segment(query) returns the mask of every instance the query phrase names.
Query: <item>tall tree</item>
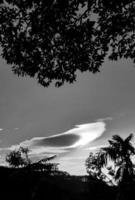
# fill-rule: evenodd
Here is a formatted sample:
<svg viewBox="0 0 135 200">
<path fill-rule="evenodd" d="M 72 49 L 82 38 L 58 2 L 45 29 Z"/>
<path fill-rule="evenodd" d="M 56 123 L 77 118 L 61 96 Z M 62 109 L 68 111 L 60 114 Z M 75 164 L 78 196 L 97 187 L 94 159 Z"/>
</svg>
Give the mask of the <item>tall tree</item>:
<svg viewBox="0 0 135 200">
<path fill-rule="evenodd" d="M 135 63 L 135 4 L 134 0 L 63 0 L 37 0 L 0 0 L 0 44 L 2 48 L 2 56 L 7 62 L 7 63 L 12 65 L 12 69 L 14 73 L 23 76 L 36 77 L 39 83 L 48 87 L 53 80 L 56 86 L 60 86 L 66 82 L 73 83 L 76 79 L 77 71 L 85 72 L 84 71 L 98 72 L 106 56 L 113 60 L 116 60 L 120 58 L 131 58 Z"/>
<path fill-rule="evenodd" d="M 118 182 L 118 183 L 130 181 L 134 176 L 134 166 L 133 161 L 132 159 L 135 154 L 135 149 L 132 144 L 131 141 L 133 137 L 133 134 L 130 134 L 126 139 L 122 139 L 119 135 L 114 135 L 111 140 L 107 141 L 109 142 L 109 146 L 102 148 L 101 148 L 99 152 L 96 152 L 96 154 L 90 153 L 89 157 L 87 158 L 86 163 L 87 172 L 91 174 L 93 173 L 98 176 L 98 175 L 102 175 L 102 171 L 103 167 L 107 167 L 107 169 L 110 175 L 112 175 L 116 182 Z"/>
<path fill-rule="evenodd" d="M 115 169 L 114 177 L 116 181 L 118 181 L 119 188 L 117 197 L 118 199 L 119 200 L 124 200 L 133 199 L 134 191 L 135 190 L 134 185 L 134 174 L 135 176 L 134 169 L 134 165 L 131 157 L 135 155 L 135 149 L 131 143 L 131 141 L 133 138 L 133 134 L 130 134 L 126 139 L 122 139 L 121 137 L 117 135 L 113 136 L 112 140 L 109 140 L 109 147 L 105 148 L 102 149 L 104 150 L 106 159 L 109 158 L 113 161 L 114 161 Z"/>
<path fill-rule="evenodd" d="M 132 137 L 133 139 L 133 134 L 130 134 L 126 139 L 122 139 L 120 136 L 116 135 L 113 136 L 111 141 L 110 139 L 109 142 L 109 146 L 102 149 L 105 157 L 105 164 L 107 163 L 107 159 L 111 159 L 114 163 L 115 169 L 116 167 L 116 172 L 114 176 L 114 177 L 119 183 L 124 181 L 126 182 L 132 180 L 132 179 L 134 175 L 134 165 L 132 161 L 132 156 L 134 156 L 135 154 L 135 149 L 131 143 Z"/>
<path fill-rule="evenodd" d="M 111 140 L 107 141 L 109 142 L 109 146 L 102 148 L 101 149 L 97 154 L 99 156 L 94 156 L 95 161 L 93 163 L 93 155 L 91 160 L 91 152 L 86 162 L 87 171 L 90 172 L 90 176 L 91 175 L 91 171 L 94 170 L 94 172 L 98 172 L 100 176 L 96 176 L 99 178 L 103 177 L 105 181 L 106 180 L 106 176 L 101 176 L 103 172 L 103 168 L 106 167 L 108 174 L 118 185 L 119 186 L 118 199 L 131 199 L 132 195 L 131 195 L 135 188 L 134 187 L 135 175 L 134 168 L 133 157 L 135 154 L 135 148 L 132 144 L 131 141 L 133 138 L 133 134 L 130 134 L 127 138 L 123 139 L 118 135 L 114 135 Z"/>
</svg>

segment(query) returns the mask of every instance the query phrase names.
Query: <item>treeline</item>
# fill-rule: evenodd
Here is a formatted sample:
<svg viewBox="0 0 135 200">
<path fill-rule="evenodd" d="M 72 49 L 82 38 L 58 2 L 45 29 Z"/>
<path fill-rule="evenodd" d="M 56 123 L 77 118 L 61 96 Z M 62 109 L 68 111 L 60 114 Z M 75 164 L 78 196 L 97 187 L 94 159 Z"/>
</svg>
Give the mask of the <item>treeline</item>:
<svg viewBox="0 0 135 200">
<path fill-rule="evenodd" d="M 66 172 L 59 171 L 58 164 L 51 161 L 56 157 L 54 156 L 43 159 L 37 162 L 32 162 L 29 156 L 29 149 L 25 147 L 20 147 L 19 149 L 11 151 L 6 157 L 6 161 L 9 163 L 9 167 L 0 167 L 0 173 L 1 181 L 0 186 L 1 190 L 1 194 L 5 200 L 11 198 L 9 199 L 20 200 L 27 200 L 57 199 L 61 200 L 65 199 L 70 200 L 85 200 L 89 199 L 94 200 L 105 200 L 109 198 L 111 200 L 131 200 L 135 194 L 135 168 L 134 161 L 135 149 L 131 142 L 133 138 L 133 134 L 130 134 L 127 138 L 123 139 L 119 135 L 114 135 L 111 140 L 107 141 L 109 142 L 108 146 L 102 148 L 98 150 L 94 153 L 90 152 L 89 156 L 86 160 L 85 165 L 87 170 L 88 176 L 71 176 Z"/>
</svg>

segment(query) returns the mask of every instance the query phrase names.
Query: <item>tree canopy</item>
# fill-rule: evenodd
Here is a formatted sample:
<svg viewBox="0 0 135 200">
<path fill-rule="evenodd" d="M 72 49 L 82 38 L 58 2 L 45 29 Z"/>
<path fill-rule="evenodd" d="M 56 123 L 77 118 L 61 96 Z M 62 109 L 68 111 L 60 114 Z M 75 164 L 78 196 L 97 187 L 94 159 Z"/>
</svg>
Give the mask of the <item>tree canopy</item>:
<svg viewBox="0 0 135 200">
<path fill-rule="evenodd" d="M 31 162 L 28 156 L 29 150 L 27 147 L 19 147 L 21 148 L 12 151 L 7 154 L 6 158 L 6 162 L 8 162 L 10 166 L 15 167 L 17 167 L 28 166 Z"/>
<path fill-rule="evenodd" d="M 18 150 L 14 150 L 12 151 L 6 156 L 6 160 L 9 164 L 10 166 L 15 167 L 19 167 L 25 165 L 25 161 L 22 157 L 21 152 Z"/>
<path fill-rule="evenodd" d="M 131 58 L 135 64 L 135 0 L 63 0 L 37 0 L 0 0 L 0 43 L 2 51 L 1 55 L 12 67 L 14 73 L 20 76 L 26 76 L 35 77 L 40 84 L 46 87 L 49 86 L 53 81 L 56 86 L 60 86 L 66 82 L 73 83 L 76 79 L 78 69 L 80 72 L 88 71 L 95 73 L 99 71 L 106 56 L 113 61 L 122 58 Z"/>
</svg>

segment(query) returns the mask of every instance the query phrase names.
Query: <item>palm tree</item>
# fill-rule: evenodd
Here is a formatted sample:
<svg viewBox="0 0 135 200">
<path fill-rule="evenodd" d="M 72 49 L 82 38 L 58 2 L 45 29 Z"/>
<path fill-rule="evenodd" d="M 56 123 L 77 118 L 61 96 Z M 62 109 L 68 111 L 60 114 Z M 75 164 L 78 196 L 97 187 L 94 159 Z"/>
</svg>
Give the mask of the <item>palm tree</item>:
<svg viewBox="0 0 135 200">
<path fill-rule="evenodd" d="M 105 167 L 106 165 L 107 167 L 108 162 L 111 161 L 114 163 L 114 169 L 112 174 L 111 174 L 115 180 L 118 184 L 118 190 L 117 199 L 119 200 L 123 200 L 132 199 L 134 189 L 134 165 L 132 159 L 132 158 L 135 154 L 135 149 L 132 144 L 131 142 L 133 138 L 133 134 L 131 134 L 126 138 L 124 139 L 122 138 L 118 135 L 114 135 L 111 140 L 107 141 L 109 142 L 109 146 L 101 149 L 102 153 L 103 154 L 101 154 L 104 161 L 103 163 Z M 110 168 L 110 173 L 112 170 L 112 168 Z"/>
<path fill-rule="evenodd" d="M 135 191 L 134 182 L 134 169 L 135 165 L 133 163 L 133 156 L 135 156 L 135 149 L 131 142 L 133 138 L 133 134 L 131 134 L 126 138 L 124 139 L 117 135 L 112 136 L 112 139 L 108 141 L 109 145 L 106 147 L 100 149 L 100 151 L 99 151 L 94 154 L 95 153 L 90 153 L 90 154 L 86 161 L 86 169 L 90 176 L 95 176 L 99 179 L 109 183 L 111 184 L 115 182 L 116 183 L 118 184 L 118 196 L 117 196 L 119 200 L 124 200 L 129 199 L 131 200 L 133 195 L 133 191 Z M 107 171 L 108 169 L 108 174 L 104 171 L 106 167 Z"/>
<path fill-rule="evenodd" d="M 133 138 L 133 134 L 131 134 L 125 139 L 122 138 L 118 135 L 114 135 L 112 138 L 112 140 L 109 140 L 109 146 L 104 148 L 102 148 L 102 150 L 104 157 L 104 165 L 106 165 L 108 161 L 108 159 L 114 162 L 115 170 L 116 171 L 114 175 L 115 180 L 119 182 L 119 183 L 124 181 L 128 181 L 133 177 L 134 171 L 134 165 L 132 161 L 132 156 L 134 156 L 135 154 L 135 149 L 132 144 L 131 141 Z"/>
</svg>

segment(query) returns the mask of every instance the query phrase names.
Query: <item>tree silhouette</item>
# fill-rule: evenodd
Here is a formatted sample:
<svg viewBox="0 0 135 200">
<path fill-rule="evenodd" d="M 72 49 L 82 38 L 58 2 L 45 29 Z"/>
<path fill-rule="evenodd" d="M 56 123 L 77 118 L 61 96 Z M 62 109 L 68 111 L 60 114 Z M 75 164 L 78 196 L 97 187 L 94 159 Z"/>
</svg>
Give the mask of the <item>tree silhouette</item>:
<svg viewBox="0 0 135 200">
<path fill-rule="evenodd" d="M 0 44 L 2 48 L 2 56 L 12 67 L 13 72 L 18 75 L 25 76 L 36 77 L 39 83 L 48 87 L 53 80 L 56 86 L 60 86 L 66 82 L 73 83 L 76 79 L 77 71 L 85 72 L 84 71 L 98 72 L 106 56 L 113 60 L 116 60 L 120 58 L 131 58 L 135 63 L 135 5 L 134 0 L 76 0 L 46 0 L 48 1 L 40 0 L 39 1 L 33 0 L 28 1 L 22 0 L 0 0 Z"/>
<path fill-rule="evenodd" d="M 135 149 L 132 144 L 131 141 L 133 138 L 133 134 L 130 134 L 127 138 L 123 139 L 118 135 L 114 135 L 111 140 L 107 141 L 109 142 L 109 146 L 107 147 L 101 148 L 99 152 L 97 152 L 97 156 L 93 156 L 91 153 L 86 161 L 86 167 L 89 174 L 92 175 L 91 171 L 93 168 L 94 172 L 98 172 L 100 176 L 97 176 L 97 178 L 102 178 L 102 171 L 105 166 L 108 174 L 108 175 L 112 177 L 113 182 L 117 183 L 119 187 L 118 195 L 118 199 L 132 199 L 132 193 L 134 190 L 134 174 L 135 176 L 134 169 L 133 157 L 135 154 Z M 102 180 L 106 180 L 106 176 L 104 176 Z"/>
<path fill-rule="evenodd" d="M 13 167 L 28 166 L 31 162 L 29 158 L 28 153 L 30 150 L 26 147 L 21 147 L 17 149 L 12 151 L 8 154 L 7 153 L 6 160 L 9 164 L 9 165 Z"/>
<path fill-rule="evenodd" d="M 114 161 L 114 165 L 115 165 L 113 177 L 118 182 L 119 188 L 117 198 L 119 200 L 123 199 L 121 200 L 133 199 L 134 183 L 134 165 L 132 159 L 132 158 L 135 154 L 135 149 L 131 143 L 131 141 L 133 138 L 133 134 L 130 134 L 126 139 L 122 139 L 120 136 L 116 135 L 113 136 L 112 140 L 109 140 L 109 147 L 103 148 L 104 154 L 106 159 L 109 158 L 113 161 Z"/>
<path fill-rule="evenodd" d="M 88 173 L 90 177 L 93 177 L 109 184 L 113 184 L 113 183 L 112 179 L 108 176 L 107 175 L 103 170 L 105 163 L 105 159 L 104 155 L 102 151 L 99 151 L 95 153 L 90 152 L 89 156 L 86 160 L 85 164 L 87 173 Z"/>
<path fill-rule="evenodd" d="M 56 156 L 57 155 L 53 155 L 55 156 L 47 157 L 36 162 L 30 164 L 30 167 L 32 171 L 38 171 L 43 172 L 49 175 L 54 175 L 56 173 L 57 175 L 58 169 L 58 163 L 53 163 L 49 161 L 53 160 Z"/>
<path fill-rule="evenodd" d="M 11 151 L 8 155 L 7 153 L 6 160 L 9 164 L 11 166 L 16 168 L 24 165 L 25 164 L 25 160 L 22 158 L 21 153 L 21 152 L 17 150 L 15 150 Z"/>
<path fill-rule="evenodd" d="M 131 157 L 135 155 L 135 149 L 131 143 L 132 137 L 133 139 L 133 134 L 130 134 L 126 139 L 122 139 L 120 136 L 116 135 L 113 136 L 111 141 L 110 139 L 109 142 L 109 147 L 106 147 L 102 149 L 105 157 L 106 162 L 107 162 L 107 158 L 111 159 L 113 161 L 116 168 L 116 172 L 114 175 L 115 180 L 119 182 L 126 182 L 130 181 L 133 177 L 134 173 L 134 165 L 132 161 Z"/>
<path fill-rule="evenodd" d="M 109 175 L 111 175 L 117 183 L 125 182 L 129 182 L 134 176 L 134 165 L 132 159 L 132 158 L 135 154 L 135 149 L 132 144 L 131 141 L 133 137 L 133 134 L 130 134 L 126 139 L 122 139 L 119 135 L 114 135 L 111 140 L 107 141 L 109 142 L 109 146 L 107 147 L 101 148 L 100 151 L 95 154 L 91 153 L 90 154 L 86 161 L 86 164 L 87 172 L 91 174 L 93 172 L 100 175 L 102 171 L 103 167 L 107 167 L 107 168 Z"/>
</svg>

